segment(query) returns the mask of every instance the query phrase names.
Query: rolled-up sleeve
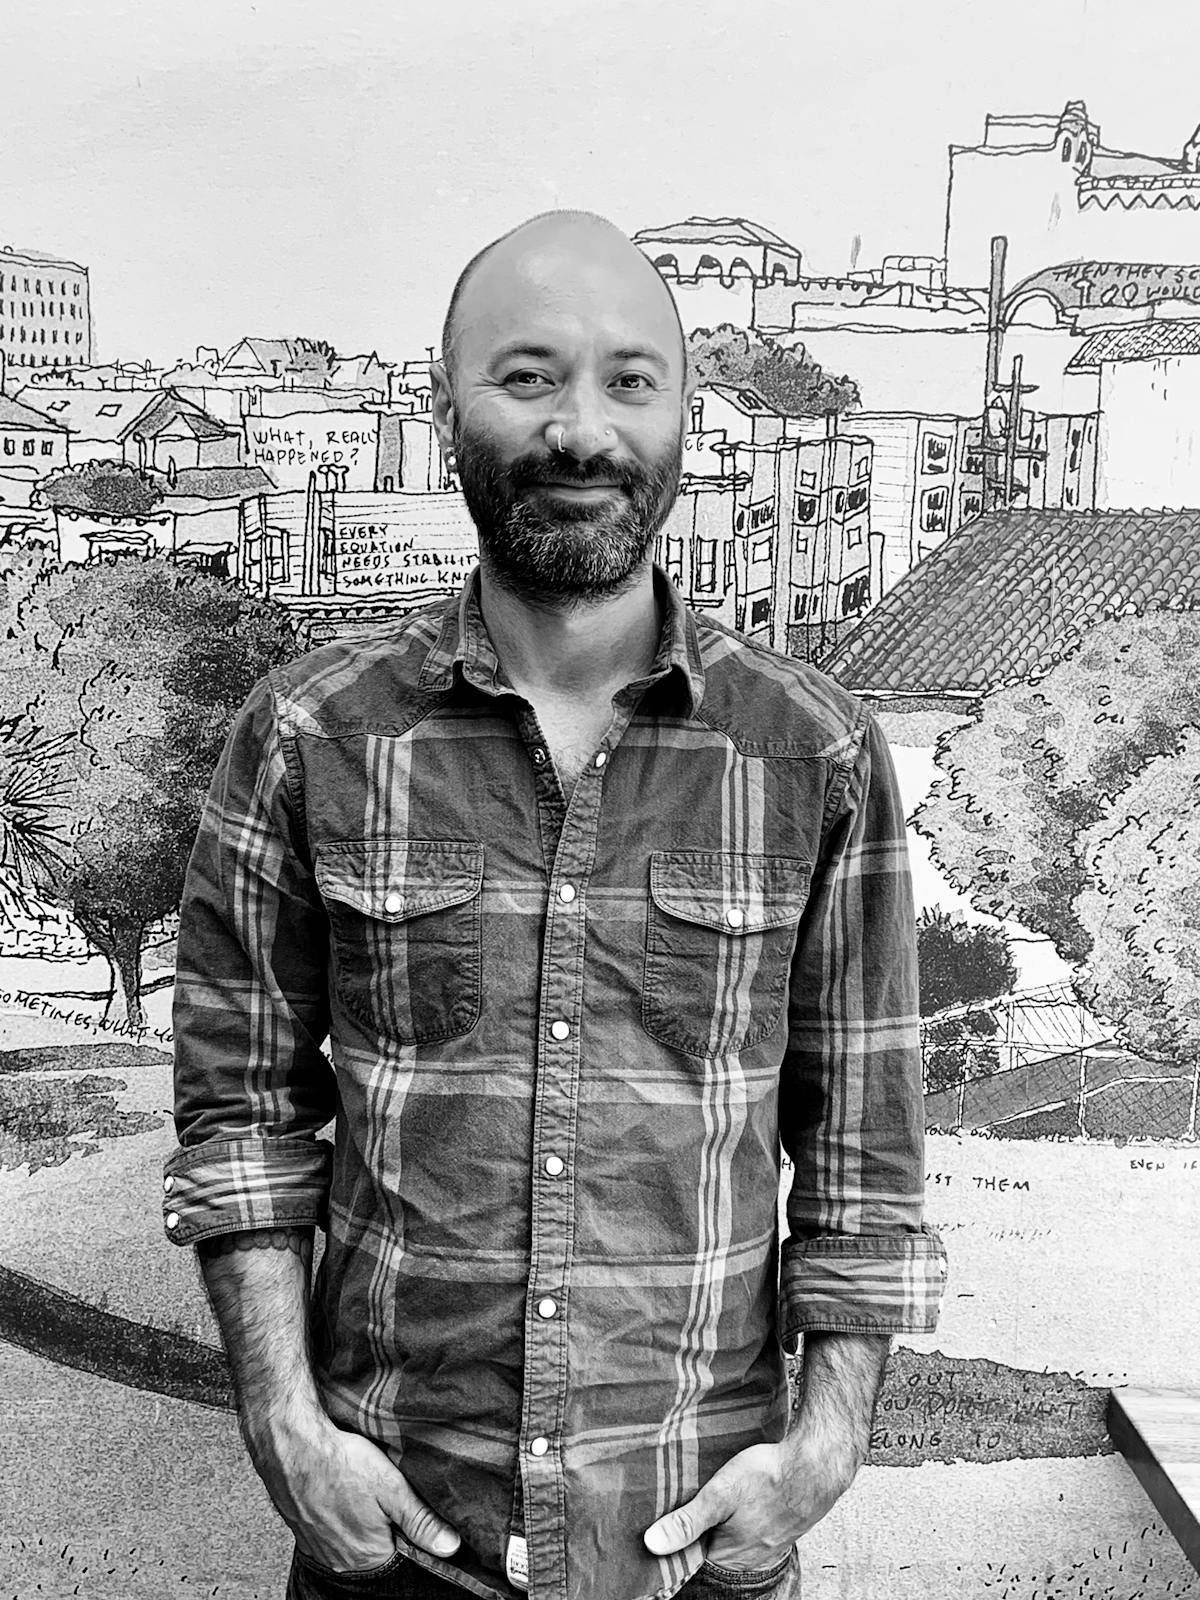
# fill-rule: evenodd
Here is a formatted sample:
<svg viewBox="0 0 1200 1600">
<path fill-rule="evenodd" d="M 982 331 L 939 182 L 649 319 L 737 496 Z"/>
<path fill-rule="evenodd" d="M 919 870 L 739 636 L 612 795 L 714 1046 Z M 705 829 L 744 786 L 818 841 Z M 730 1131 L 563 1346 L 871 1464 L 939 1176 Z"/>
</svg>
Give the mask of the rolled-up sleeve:
<svg viewBox="0 0 1200 1600">
<path fill-rule="evenodd" d="M 788 1046 L 781 1078 L 780 1128 L 782 1144 L 793 1165 L 781 1266 L 779 1327 L 786 1349 L 793 1352 L 803 1332 L 832 1331 L 882 1334 L 929 1332 L 936 1326 L 946 1277 L 945 1254 L 937 1234 L 924 1225 L 924 1121 L 919 1029 L 915 919 L 903 811 L 893 765 L 878 722 L 864 711 L 846 763 L 830 787 L 822 839 L 792 970 Z"/>
<path fill-rule="evenodd" d="M 178 1244 L 245 1229 L 320 1224 L 324 1219 L 331 1173 L 331 1145 L 317 1135 L 335 1113 L 333 1070 L 320 1049 L 328 1032 L 327 921 L 305 853 L 302 816 L 294 799 L 271 682 L 262 681 L 237 716 L 211 786 L 187 872 L 181 910 L 174 1007 L 176 1150 L 165 1163 L 163 1207 L 167 1236 Z"/>
</svg>

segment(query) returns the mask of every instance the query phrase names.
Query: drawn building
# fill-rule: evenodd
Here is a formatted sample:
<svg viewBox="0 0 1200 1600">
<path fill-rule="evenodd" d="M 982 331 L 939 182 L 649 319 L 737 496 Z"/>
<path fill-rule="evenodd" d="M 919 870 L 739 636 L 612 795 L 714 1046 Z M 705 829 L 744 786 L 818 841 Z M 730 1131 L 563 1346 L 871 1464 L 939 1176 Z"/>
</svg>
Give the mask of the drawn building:
<svg viewBox="0 0 1200 1600">
<path fill-rule="evenodd" d="M 987 115 L 982 143 L 951 146 L 945 241 L 948 282 L 954 286 L 981 287 L 989 282 L 990 240 L 999 233 L 1009 238 L 1009 280 L 1015 283 L 1047 267 L 1071 261 L 1146 262 L 1191 265 L 1197 261 L 1200 220 L 1200 129 L 1183 144 L 1177 156 L 1161 157 L 1130 153 L 1106 146 L 1083 101 L 1069 101 L 1060 114 Z"/>
<path fill-rule="evenodd" d="M 28 505 L 31 487 L 41 477 L 67 463 L 67 433 L 62 424 L 30 406 L 8 398 L 0 392 L 0 502 L 12 505 Z"/>
<path fill-rule="evenodd" d="M 1200 506 L 1200 320 L 1153 320 L 1134 325 L 1100 330 L 1092 334 L 1071 363 L 1073 370 L 1100 375 L 1100 444 L 1096 474 L 1096 505 L 1105 508 L 1183 508 Z"/>
<path fill-rule="evenodd" d="M 118 436 L 127 462 L 137 466 L 170 473 L 180 468 L 226 467 L 237 466 L 243 457 L 240 431 L 215 417 L 192 401 L 169 389 L 143 405 L 142 409 L 123 426 Z"/>
<path fill-rule="evenodd" d="M 671 287 L 685 332 L 727 323 L 743 327 L 755 326 L 757 296 L 773 285 L 796 284 L 800 278 L 801 251 L 770 230 L 741 218 L 709 218 L 694 216 L 664 227 L 642 229 L 632 239 L 646 253 Z"/>
<path fill-rule="evenodd" d="M 113 390 L 70 386 L 28 386 L 17 393 L 17 399 L 38 409 L 66 429 L 68 436 L 68 459 L 71 465 L 81 465 L 94 460 L 122 460 L 125 456 L 125 431 L 146 411 L 150 397 L 144 389 Z"/>
<path fill-rule="evenodd" d="M 658 557 L 689 603 L 774 648 L 819 660 L 851 622 L 863 614 L 881 589 L 881 541 L 871 533 L 871 443 L 851 434 L 803 439 L 787 433 L 785 422 L 755 390 L 713 386 L 697 391 L 685 447 L 681 493 L 659 537 Z"/>
<path fill-rule="evenodd" d="M 21 252 L 7 245 L 0 249 L 0 352 L 9 367 L 23 368 L 52 366 L 69 367 L 90 365 L 92 358 L 92 335 L 88 268 L 73 262 L 36 252 Z"/>
</svg>

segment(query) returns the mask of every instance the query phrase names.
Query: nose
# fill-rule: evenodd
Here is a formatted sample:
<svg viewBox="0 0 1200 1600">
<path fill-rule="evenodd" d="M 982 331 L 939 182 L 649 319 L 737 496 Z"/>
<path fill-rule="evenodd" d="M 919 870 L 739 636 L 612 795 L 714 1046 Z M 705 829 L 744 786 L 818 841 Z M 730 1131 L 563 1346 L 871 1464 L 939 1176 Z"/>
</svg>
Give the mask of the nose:
<svg viewBox="0 0 1200 1600">
<path fill-rule="evenodd" d="M 575 396 L 572 402 L 564 405 L 557 416 L 546 428 L 545 437 L 548 447 L 553 451 L 570 455 L 578 461 L 585 461 L 610 450 L 616 441 L 615 431 L 605 420 L 600 406 Z"/>
</svg>

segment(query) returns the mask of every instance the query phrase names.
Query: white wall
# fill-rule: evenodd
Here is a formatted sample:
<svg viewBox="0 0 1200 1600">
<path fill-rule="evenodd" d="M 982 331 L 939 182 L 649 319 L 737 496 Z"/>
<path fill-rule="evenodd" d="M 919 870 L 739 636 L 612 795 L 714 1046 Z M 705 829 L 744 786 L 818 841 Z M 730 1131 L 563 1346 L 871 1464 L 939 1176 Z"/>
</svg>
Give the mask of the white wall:
<svg viewBox="0 0 1200 1600">
<path fill-rule="evenodd" d="M 1102 376 L 1097 509 L 1200 507 L 1200 357 L 1105 363 Z"/>
</svg>

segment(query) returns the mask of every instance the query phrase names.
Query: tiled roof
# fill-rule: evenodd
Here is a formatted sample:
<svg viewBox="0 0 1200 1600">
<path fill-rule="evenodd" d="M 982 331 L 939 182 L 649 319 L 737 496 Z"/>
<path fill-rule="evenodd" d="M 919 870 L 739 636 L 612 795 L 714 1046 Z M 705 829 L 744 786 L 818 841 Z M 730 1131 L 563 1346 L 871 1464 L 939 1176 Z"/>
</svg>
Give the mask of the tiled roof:
<svg viewBox="0 0 1200 1600">
<path fill-rule="evenodd" d="M 1073 646 L 1090 625 L 1125 612 L 1179 607 L 1200 609 L 1200 509 L 1177 511 L 1020 511 L 987 514 L 960 530 L 910 572 L 864 617 L 822 668 L 852 690 L 920 694 L 982 691 L 1044 669 Z"/>
<path fill-rule="evenodd" d="M 274 492 L 274 482 L 258 467 L 219 467 L 179 468 L 172 483 L 163 482 L 164 492 L 168 499 L 203 499 L 212 501 L 235 498 L 241 500 Z"/>
<path fill-rule="evenodd" d="M 62 432 L 66 431 L 62 423 L 29 406 L 0 394 L 0 427 L 23 430 L 57 431 Z"/>
<path fill-rule="evenodd" d="M 18 392 L 18 400 L 35 403 L 37 408 L 74 434 L 86 439 L 117 442 L 127 421 L 144 409 L 148 396 L 145 390 L 86 389 L 72 386 L 49 387 L 31 385 Z"/>
<path fill-rule="evenodd" d="M 1102 329 L 1092 335 L 1067 365 L 1066 371 L 1097 371 L 1103 362 L 1144 360 L 1158 357 L 1200 354 L 1200 320 L 1180 319 L 1162 319 L 1115 328 Z"/>
</svg>

